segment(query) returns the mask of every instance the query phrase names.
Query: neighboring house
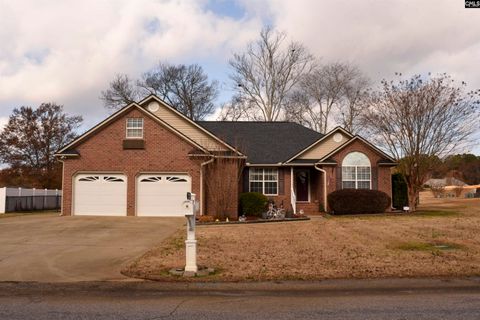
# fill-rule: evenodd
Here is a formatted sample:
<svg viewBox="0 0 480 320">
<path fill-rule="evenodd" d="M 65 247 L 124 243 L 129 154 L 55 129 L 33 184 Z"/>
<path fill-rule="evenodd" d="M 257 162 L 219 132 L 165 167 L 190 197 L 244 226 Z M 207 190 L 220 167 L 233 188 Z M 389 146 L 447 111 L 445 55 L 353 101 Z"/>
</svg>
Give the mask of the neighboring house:
<svg viewBox="0 0 480 320">
<path fill-rule="evenodd" d="M 480 185 L 469 185 L 464 182 L 463 181 L 453 177 L 448 177 L 439 179 L 432 178 L 427 180 L 424 185 L 431 188 L 434 192 L 435 197 L 448 197 L 446 198 L 457 197 L 472 198 L 476 197 L 477 191 L 480 187 Z"/>
<path fill-rule="evenodd" d="M 263 193 L 278 204 L 283 203 L 285 208 L 296 212 L 315 213 L 327 208 L 326 195 L 332 191 L 343 188 L 355 188 L 378 189 L 391 195 L 391 167 L 395 165 L 394 160 L 361 137 L 355 136 L 339 127 L 324 135 L 295 123 L 283 122 L 226 122 L 204 121 L 194 122 L 152 95 L 137 103 L 133 103 L 120 110 L 60 150 L 56 155 L 63 164 L 63 215 L 74 215 L 180 216 L 184 214 L 182 204 L 188 191 L 195 192 L 200 203 L 200 214 L 217 215 L 216 195 L 227 190 L 221 183 L 209 183 L 221 163 L 226 168 L 221 160 L 230 159 L 231 170 L 222 170 L 224 181 L 235 181 L 227 186 L 230 199 L 225 214 L 236 216 L 238 212 L 238 195 L 242 192 L 254 191 Z"/>
<path fill-rule="evenodd" d="M 431 187 L 437 187 L 456 186 L 466 186 L 468 185 L 464 182 L 456 178 L 452 177 L 445 177 L 447 178 L 438 179 L 432 178 L 427 180 L 424 184 L 425 185 Z"/>
</svg>

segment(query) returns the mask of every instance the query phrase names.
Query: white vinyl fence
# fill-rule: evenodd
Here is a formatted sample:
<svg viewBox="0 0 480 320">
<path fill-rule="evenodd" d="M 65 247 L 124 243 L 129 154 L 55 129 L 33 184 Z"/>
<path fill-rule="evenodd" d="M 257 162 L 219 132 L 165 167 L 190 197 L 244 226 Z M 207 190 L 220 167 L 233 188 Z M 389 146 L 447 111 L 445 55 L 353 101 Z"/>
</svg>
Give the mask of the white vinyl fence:
<svg viewBox="0 0 480 320">
<path fill-rule="evenodd" d="M 5 188 L 0 188 L 0 214 L 8 212 L 43 210 L 51 210 L 60 209 L 62 193 L 61 190 L 42 189 L 12 188 L 3 187 Z"/>
</svg>

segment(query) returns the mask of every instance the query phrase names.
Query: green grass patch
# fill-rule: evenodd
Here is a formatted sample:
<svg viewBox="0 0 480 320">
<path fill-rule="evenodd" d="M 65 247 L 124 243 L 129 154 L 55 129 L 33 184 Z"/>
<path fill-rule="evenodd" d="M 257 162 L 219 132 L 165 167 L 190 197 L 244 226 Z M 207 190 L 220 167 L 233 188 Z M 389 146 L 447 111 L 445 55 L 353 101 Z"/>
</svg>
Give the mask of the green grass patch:
<svg viewBox="0 0 480 320">
<path fill-rule="evenodd" d="M 386 213 L 381 213 L 377 214 L 371 214 L 343 215 L 326 214 L 324 217 L 327 219 L 362 219 L 366 220 L 371 219 L 386 218 L 394 216 L 396 216 L 396 214 Z"/>
<path fill-rule="evenodd" d="M 185 236 L 181 235 L 178 234 L 180 233 L 178 233 L 168 240 L 168 242 L 161 246 L 161 255 L 166 256 L 174 254 L 179 251 L 183 249 L 185 246 Z"/>
<path fill-rule="evenodd" d="M 447 217 L 458 216 L 463 213 L 457 211 L 441 210 L 419 210 L 412 213 L 397 213 L 391 212 L 375 214 L 366 214 L 338 215 L 326 214 L 324 217 L 327 219 L 360 219 L 364 220 L 384 218 L 410 217 Z"/>
<path fill-rule="evenodd" d="M 457 216 L 461 214 L 460 212 L 456 211 L 436 210 L 419 210 L 409 215 L 415 216 L 426 217 L 444 217 Z"/>
<path fill-rule="evenodd" d="M 406 251 L 413 251 L 436 252 L 463 249 L 463 246 L 454 243 L 438 242 L 432 243 L 424 242 L 420 242 L 410 241 L 412 242 L 407 242 L 394 246 L 394 250 L 395 249 Z"/>
<path fill-rule="evenodd" d="M 180 250 L 184 248 L 185 246 L 185 240 L 186 240 L 184 236 L 179 236 L 174 238 L 173 238 L 169 244 L 170 247 L 176 250 Z"/>
</svg>

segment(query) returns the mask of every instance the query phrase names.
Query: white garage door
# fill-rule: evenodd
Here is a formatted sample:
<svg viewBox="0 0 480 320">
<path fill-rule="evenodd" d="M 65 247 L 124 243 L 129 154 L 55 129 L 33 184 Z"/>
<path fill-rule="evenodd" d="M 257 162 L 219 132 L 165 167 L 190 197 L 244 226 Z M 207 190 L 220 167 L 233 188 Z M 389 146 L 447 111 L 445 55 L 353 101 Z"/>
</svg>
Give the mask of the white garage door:
<svg viewBox="0 0 480 320">
<path fill-rule="evenodd" d="M 74 182 L 74 215 L 91 215 L 114 216 L 126 216 L 127 194 L 127 180 L 124 174 L 116 174 L 95 173 L 91 174 L 80 174 L 75 177 Z"/>
<path fill-rule="evenodd" d="M 191 179 L 188 175 L 182 174 L 144 174 L 137 177 L 137 216 L 183 216 L 184 212 L 182 204 L 186 199 L 186 193 L 191 191 Z"/>
</svg>

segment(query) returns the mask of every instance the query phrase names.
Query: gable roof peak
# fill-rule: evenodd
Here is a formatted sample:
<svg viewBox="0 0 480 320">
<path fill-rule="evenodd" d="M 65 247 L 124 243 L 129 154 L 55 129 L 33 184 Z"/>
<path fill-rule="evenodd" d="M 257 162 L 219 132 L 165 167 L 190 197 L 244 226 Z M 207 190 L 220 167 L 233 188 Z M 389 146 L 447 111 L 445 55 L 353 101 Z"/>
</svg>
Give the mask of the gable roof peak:
<svg viewBox="0 0 480 320">
<path fill-rule="evenodd" d="M 354 137 L 355 135 L 341 126 L 336 126 L 325 134 L 327 136 L 337 131 L 341 131 L 351 137 Z"/>
<path fill-rule="evenodd" d="M 137 102 L 133 102 L 121 108 L 99 123 L 82 134 L 66 145 L 60 148 L 55 154 L 60 156 L 72 148 L 76 146 L 99 130 L 108 125 L 131 109 L 136 108 L 154 120 L 158 122 L 164 126 L 169 130 L 186 140 L 193 145 L 198 148 L 202 148 L 199 144 L 194 141 L 190 139 L 180 132 L 161 119 L 157 117 L 151 112 L 148 109 L 141 106 Z"/>
<path fill-rule="evenodd" d="M 391 156 L 374 145 L 364 138 L 359 135 L 356 135 L 351 139 L 337 148 L 333 150 L 328 154 L 319 160 L 319 162 L 324 160 L 328 158 L 341 150 L 356 141 L 360 141 L 364 143 L 368 146 L 374 151 L 381 155 L 386 159 L 391 161 L 396 164 L 396 160 Z"/>
<path fill-rule="evenodd" d="M 218 142 L 219 143 L 225 146 L 230 150 L 241 156 L 244 156 L 238 149 L 216 135 L 213 134 L 201 126 L 198 121 L 194 121 L 181 112 L 176 109 L 160 98 L 154 94 L 150 94 L 150 95 L 141 100 L 141 101 L 137 103 L 145 109 L 149 109 L 144 107 L 149 101 L 153 100 L 157 102 L 180 118 L 187 122 L 193 127 L 194 127 Z M 151 112 L 158 118 L 159 118 L 155 112 Z"/>
</svg>

